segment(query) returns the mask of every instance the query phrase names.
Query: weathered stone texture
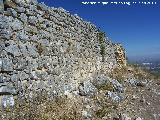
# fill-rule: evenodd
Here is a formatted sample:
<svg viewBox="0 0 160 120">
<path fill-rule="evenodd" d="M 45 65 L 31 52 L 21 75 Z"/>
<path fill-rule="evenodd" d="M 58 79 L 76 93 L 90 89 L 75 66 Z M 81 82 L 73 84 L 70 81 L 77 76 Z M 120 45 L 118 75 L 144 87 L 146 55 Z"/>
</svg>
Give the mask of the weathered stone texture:
<svg viewBox="0 0 160 120">
<path fill-rule="evenodd" d="M 115 51 L 116 59 L 119 65 L 123 65 L 126 66 L 126 62 L 127 64 L 126 59 L 125 51 L 121 44 L 115 44 Z"/>
<path fill-rule="evenodd" d="M 15 84 L 14 88 L 19 90 L 19 85 L 28 84 L 28 86 L 32 86 L 32 90 L 45 89 L 49 93 L 54 90 L 59 94 L 63 93 L 67 90 L 68 91 L 73 91 L 77 89 L 80 83 L 84 83 L 85 79 L 90 79 L 95 73 L 99 71 L 108 72 L 117 65 L 115 54 L 115 48 L 113 43 L 105 38 L 105 53 L 103 62 L 102 60 L 102 56 L 100 53 L 100 45 L 99 41 L 97 37 L 98 32 L 99 32 L 95 25 L 85 21 L 81 18 L 76 15 L 72 15 L 68 12 L 61 8 L 54 8 L 49 7 L 42 3 L 39 3 L 35 0 L 4 0 L 4 3 L 0 0 L 0 11 L 4 8 L 4 12 L 0 13 L 0 69 L 1 75 L 6 74 L 10 75 L 9 81 Z M 93 89 L 87 88 L 93 85 L 86 83 L 80 87 L 81 93 L 85 95 L 91 92 L 95 90 Z M 4 79 L 3 81 L 4 83 L 9 82 Z M 4 89 L 3 93 L 8 91 Z"/>
</svg>

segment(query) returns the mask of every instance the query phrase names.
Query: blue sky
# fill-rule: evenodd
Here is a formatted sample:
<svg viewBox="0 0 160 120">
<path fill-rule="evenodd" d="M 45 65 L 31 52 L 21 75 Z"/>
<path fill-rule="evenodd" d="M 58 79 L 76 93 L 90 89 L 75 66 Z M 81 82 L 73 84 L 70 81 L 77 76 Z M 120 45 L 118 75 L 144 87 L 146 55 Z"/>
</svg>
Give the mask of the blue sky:
<svg viewBox="0 0 160 120">
<path fill-rule="evenodd" d="M 105 6 L 101 5 L 84 5 L 80 3 L 83 1 L 92 1 L 90 0 L 37 0 L 40 2 L 44 2 L 46 5 L 56 7 L 62 7 L 67 10 L 71 12 L 73 14 L 77 14 L 85 20 L 91 22 L 102 29 L 107 34 L 110 39 L 114 42 L 122 43 L 125 48 L 127 52 L 127 57 L 136 59 L 134 58 L 140 59 L 144 57 L 147 58 L 153 58 L 160 57 L 160 1 L 159 3 L 158 1 L 156 5 L 134 5 L 130 6 L 124 5 L 109 5 Z M 91 0 L 94 1 L 112 1 L 110 0 Z M 127 0 L 130 1 L 138 1 L 136 0 Z M 119 0 L 113 0 L 116 1 L 121 1 Z M 120 0 L 123 1 L 128 1 L 126 0 Z M 143 0 L 138 0 L 141 1 Z M 152 0 L 147 0 L 150 1 Z"/>
</svg>

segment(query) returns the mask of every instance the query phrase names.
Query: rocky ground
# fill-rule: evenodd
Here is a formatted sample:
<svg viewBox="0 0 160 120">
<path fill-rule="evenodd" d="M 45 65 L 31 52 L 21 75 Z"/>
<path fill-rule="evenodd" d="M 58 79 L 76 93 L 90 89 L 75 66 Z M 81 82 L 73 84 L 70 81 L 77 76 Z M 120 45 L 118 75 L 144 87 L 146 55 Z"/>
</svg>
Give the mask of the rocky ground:
<svg viewBox="0 0 160 120">
<path fill-rule="evenodd" d="M 123 71 L 121 69 L 118 75 L 124 78 L 121 80 L 116 80 L 114 75 L 109 77 L 104 74 L 100 76 L 96 76 L 95 81 L 89 82 L 91 81 L 86 81 L 81 84 L 78 91 L 66 92 L 64 96 L 51 99 L 48 99 L 44 93 L 40 96 L 36 98 L 32 101 L 26 100 L 20 100 L 21 104 L 17 102 L 13 108 L 6 108 L 1 111 L 1 116 L 2 120 L 19 120 L 23 119 L 28 120 L 34 119 L 33 120 L 80 120 L 160 120 L 160 80 L 155 80 L 148 76 L 145 76 L 146 72 L 140 73 L 142 74 L 141 79 L 136 76 L 135 70 L 130 71 L 128 68 Z"/>
<path fill-rule="evenodd" d="M 141 80 L 139 79 L 135 79 L 131 73 L 126 73 L 125 75 L 126 79 L 121 83 L 123 87 L 124 91 L 121 92 L 124 94 L 117 94 L 117 96 L 109 96 L 108 100 L 109 99 L 112 98 L 113 105 L 116 104 L 116 106 L 114 110 L 106 114 L 101 118 L 108 120 L 108 119 L 119 120 L 160 120 L 160 80 L 149 80 L 150 78 L 148 80 L 146 79 Z M 118 95 L 119 99 L 115 99 Z M 120 98 L 122 98 L 122 100 L 118 101 Z"/>
<path fill-rule="evenodd" d="M 122 115 L 122 117 L 117 117 L 117 120 L 122 120 L 120 119 L 129 120 L 131 119 L 136 120 L 160 120 L 160 87 L 159 85 L 160 81 L 156 80 L 158 81 L 154 80 L 156 81 L 149 81 L 145 84 L 141 86 L 142 85 L 135 85 L 131 86 L 127 84 L 125 84 L 125 97 L 124 101 L 120 102 L 116 110 L 119 115 Z"/>
</svg>

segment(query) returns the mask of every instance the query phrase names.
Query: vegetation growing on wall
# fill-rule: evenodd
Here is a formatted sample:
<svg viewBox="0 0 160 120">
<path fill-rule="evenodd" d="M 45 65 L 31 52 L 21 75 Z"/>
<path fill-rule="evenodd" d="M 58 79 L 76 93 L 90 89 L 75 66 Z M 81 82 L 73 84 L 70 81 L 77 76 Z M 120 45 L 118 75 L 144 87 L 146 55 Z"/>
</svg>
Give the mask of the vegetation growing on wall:
<svg viewBox="0 0 160 120">
<path fill-rule="evenodd" d="M 105 38 L 104 40 L 105 36 L 105 33 L 101 31 L 99 31 L 98 34 L 98 38 L 100 46 L 100 53 L 102 56 L 102 60 L 104 63 L 105 50 Z"/>
<path fill-rule="evenodd" d="M 37 43 L 36 47 L 39 54 L 39 55 L 43 55 L 42 54 L 45 50 L 46 49 L 45 46 L 40 43 Z"/>
</svg>

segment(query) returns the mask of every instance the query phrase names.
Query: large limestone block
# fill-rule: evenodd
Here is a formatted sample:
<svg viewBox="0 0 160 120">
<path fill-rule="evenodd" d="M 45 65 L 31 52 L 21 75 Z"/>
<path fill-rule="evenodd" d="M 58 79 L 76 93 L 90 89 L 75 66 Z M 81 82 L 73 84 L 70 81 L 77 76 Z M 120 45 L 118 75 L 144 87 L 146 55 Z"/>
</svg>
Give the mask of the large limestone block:
<svg viewBox="0 0 160 120">
<path fill-rule="evenodd" d="M 9 107 L 13 107 L 15 103 L 14 98 L 12 95 L 3 95 L 5 96 L 0 96 L 0 105 L 4 108 Z"/>
<path fill-rule="evenodd" d="M 0 95 L 16 95 L 17 94 L 16 90 L 11 84 L 1 83 L 0 84 Z"/>
<path fill-rule="evenodd" d="M 0 0 L 0 13 L 3 12 L 4 8 L 3 0 Z"/>
<path fill-rule="evenodd" d="M 4 71 L 2 72 L 6 71 L 4 72 L 9 72 L 13 71 L 13 65 L 11 60 L 7 58 L 0 58 L 0 71 Z"/>
</svg>

